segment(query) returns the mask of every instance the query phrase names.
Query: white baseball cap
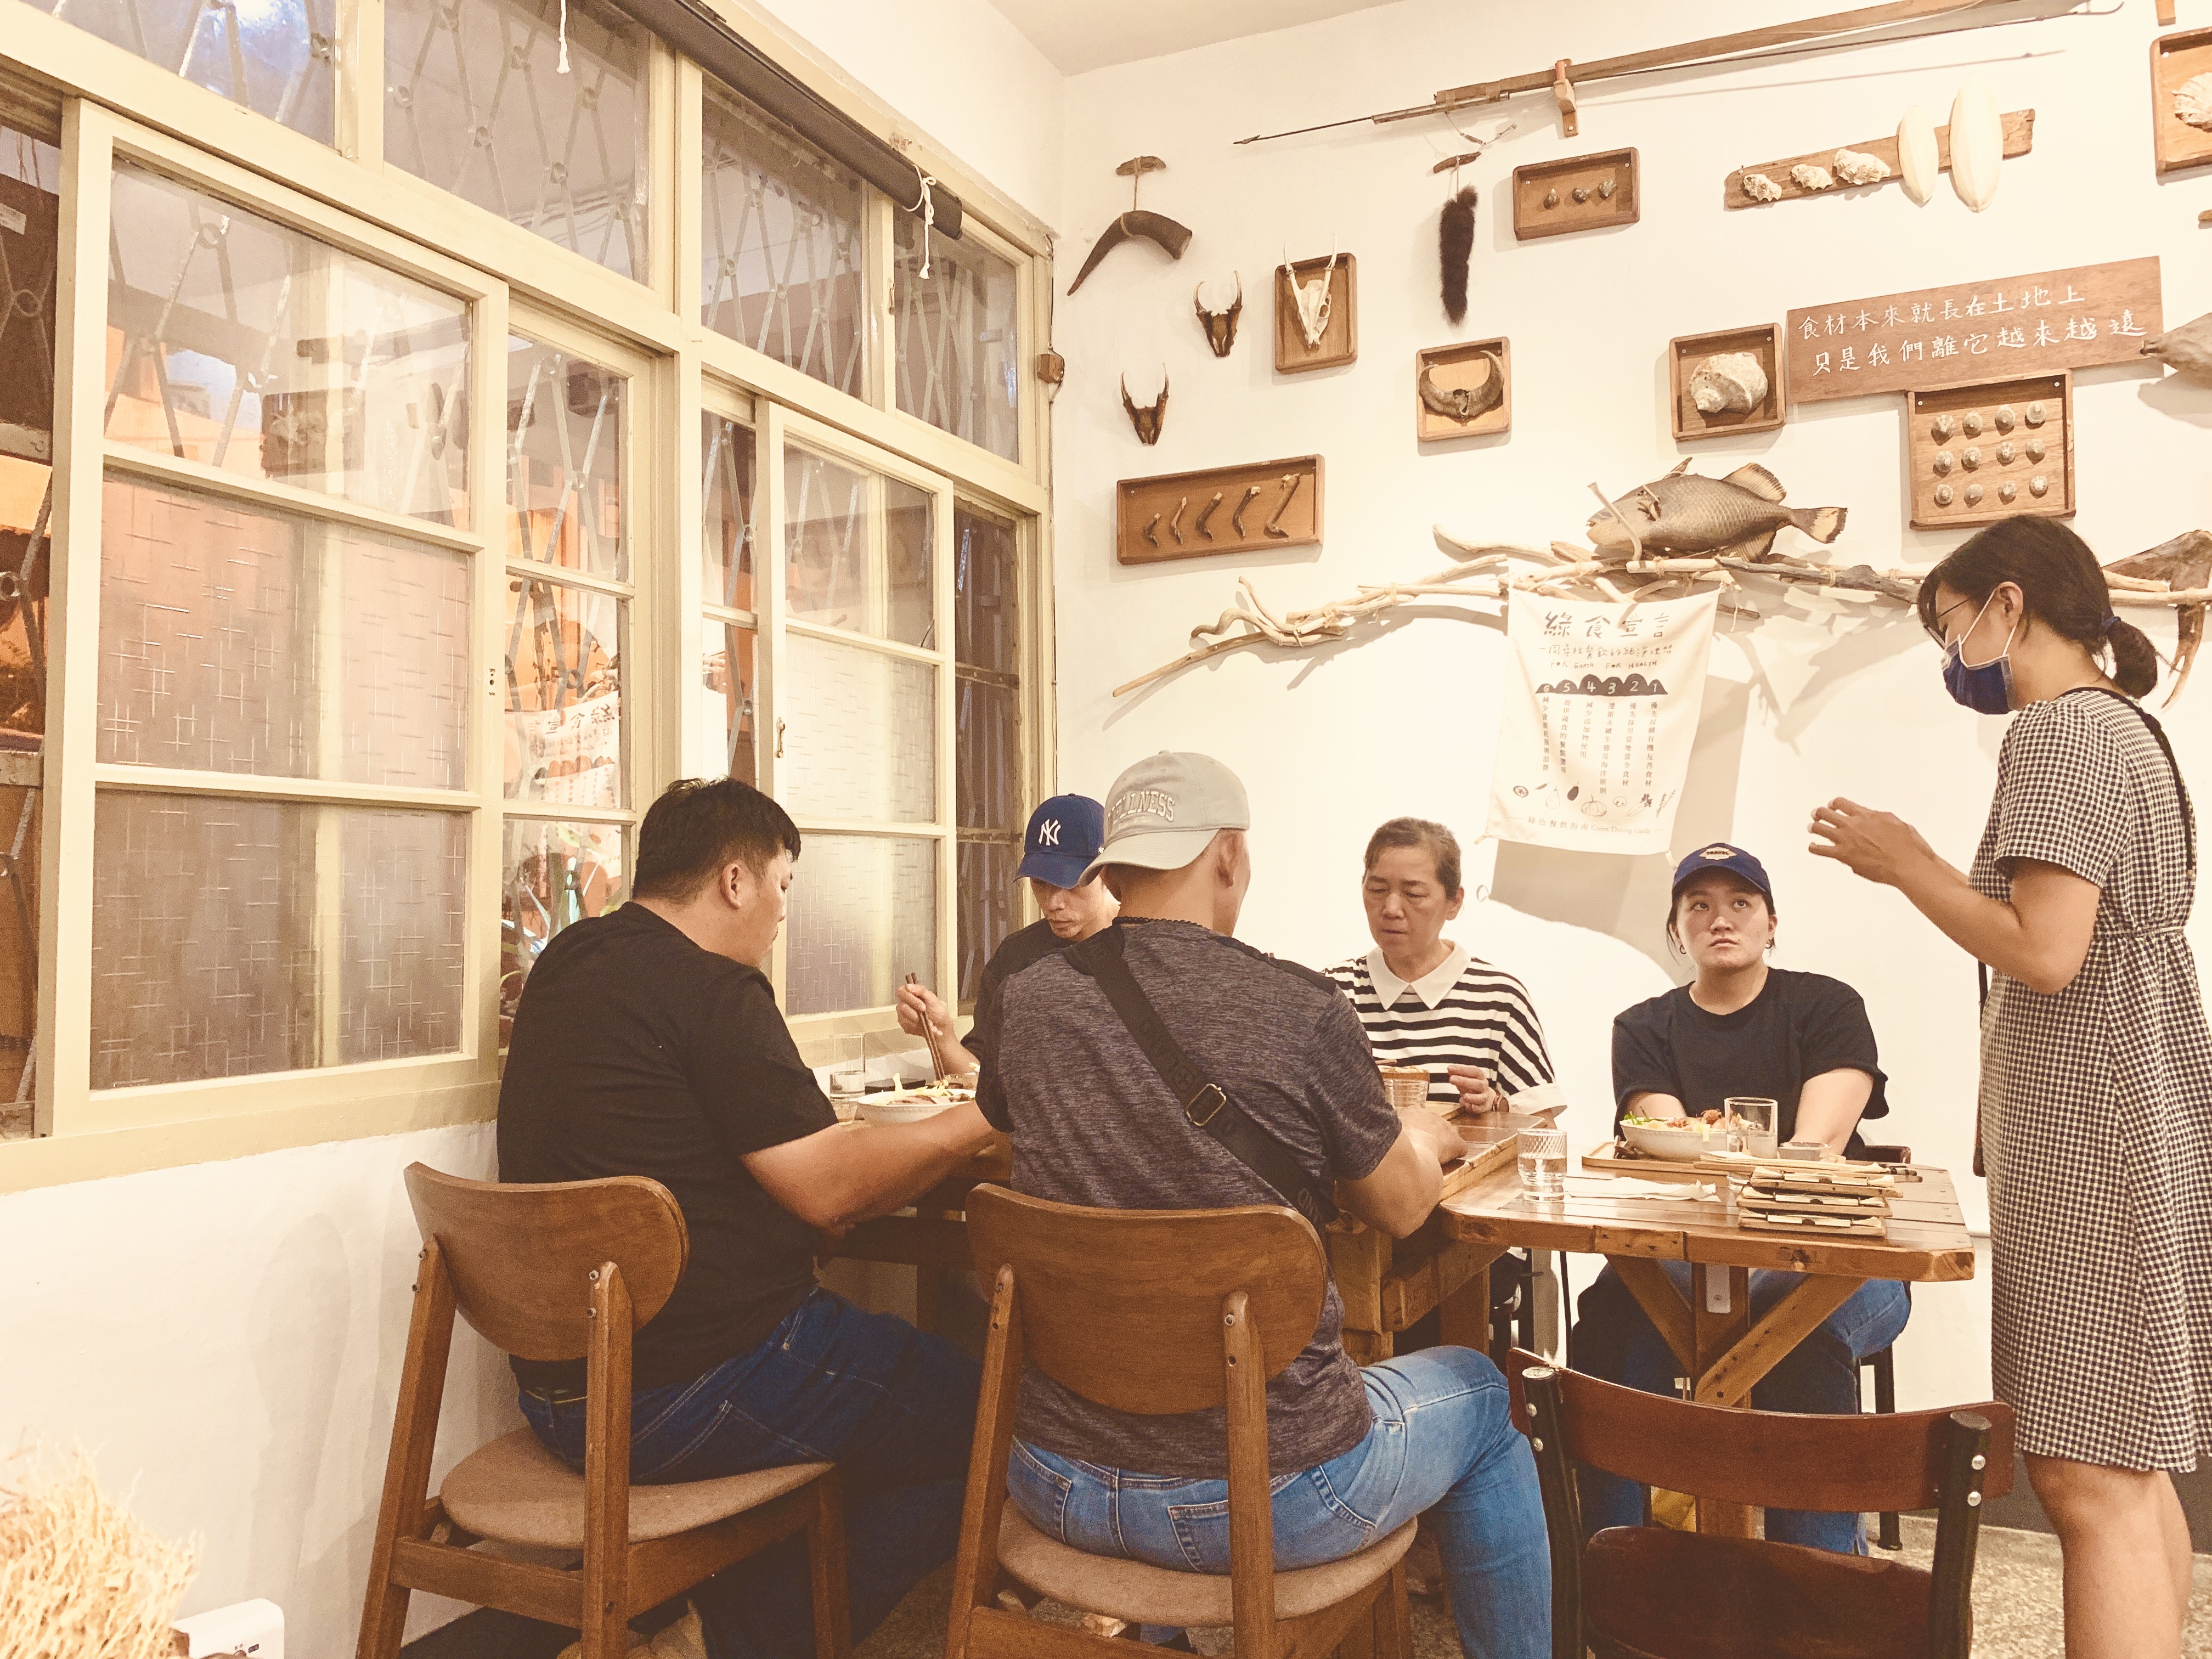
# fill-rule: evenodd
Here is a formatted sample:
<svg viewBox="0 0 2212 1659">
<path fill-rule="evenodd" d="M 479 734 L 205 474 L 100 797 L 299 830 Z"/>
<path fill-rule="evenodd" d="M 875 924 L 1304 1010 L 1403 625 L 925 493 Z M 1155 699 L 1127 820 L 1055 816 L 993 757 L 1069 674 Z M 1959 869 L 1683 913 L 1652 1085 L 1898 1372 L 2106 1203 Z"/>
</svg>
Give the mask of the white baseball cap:
<svg viewBox="0 0 2212 1659">
<path fill-rule="evenodd" d="M 1104 845 L 1083 874 L 1085 880 L 1106 866 L 1116 865 L 1157 870 L 1178 870 L 1198 860 L 1219 830 L 1249 829 L 1249 800 L 1243 784 L 1225 765 L 1207 755 L 1163 750 L 1127 768 L 1116 778 L 1106 799 Z"/>
</svg>

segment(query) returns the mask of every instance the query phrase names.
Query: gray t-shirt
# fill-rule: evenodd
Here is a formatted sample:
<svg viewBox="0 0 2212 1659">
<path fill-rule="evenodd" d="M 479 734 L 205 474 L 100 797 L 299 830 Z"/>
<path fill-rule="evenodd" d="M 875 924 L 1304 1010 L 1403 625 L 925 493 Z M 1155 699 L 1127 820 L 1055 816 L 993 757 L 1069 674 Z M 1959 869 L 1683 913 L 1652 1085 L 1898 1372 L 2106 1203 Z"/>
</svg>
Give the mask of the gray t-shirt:
<svg viewBox="0 0 2212 1659">
<path fill-rule="evenodd" d="M 1012 1134 L 1014 1190 L 1057 1202 L 1120 1209 L 1217 1209 L 1286 1200 L 1188 1119 L 1095 982 L 1055 952 L 1027 966 L 1004 986 L 997 1065 L 985 1067 L 980 1102 L 988 1118 Z M 1401 1133 L 1358 1018 L 1329 980 L 1190 922 L 1120 921 L 1130 972 L 1192 1060 L 1289 1150 L 1310 1176 L 1355 1181 L 1372 1173 Z M 1138 1473 L 1196 1478 L 1226 1478 L 1225 1423 L 1222 1409 L 1161 1417 L 1127 1414 L 1087 1401 L 1030 1367 L 1024 1376 L 1015 1430 L 1023 1439 L 1064 1455 Z M 1269 1462 L 1277 1475 L 1308 1468 L 1348 1451 L 1367 1434 L 1372 1420 L 1359 1373 L 1340 1346 L 1341 1303 L 1332 1280 L 1312 1341 L 1268 1386 Z"/>
</svg>

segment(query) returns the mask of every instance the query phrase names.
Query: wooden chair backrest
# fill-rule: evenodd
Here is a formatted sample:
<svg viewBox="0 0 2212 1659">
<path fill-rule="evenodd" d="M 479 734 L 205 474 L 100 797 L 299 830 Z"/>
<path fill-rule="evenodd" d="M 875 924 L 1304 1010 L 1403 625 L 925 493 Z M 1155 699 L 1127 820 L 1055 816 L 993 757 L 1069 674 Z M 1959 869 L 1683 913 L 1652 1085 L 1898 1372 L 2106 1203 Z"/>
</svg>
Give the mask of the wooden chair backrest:
<svg viewBox="0 0 2212 1659">
<path fill-rule="evenodd" d="M 416 1162 L 404 1171 L 405 1184 L 422 1237 L 438 1241 L 453 1285 L 457 1312 L 496 1347 L 521 1358 L 549 1362 L 583 1357 L 589 1344 L 592 1273 L 610 1261 L 618 1267 L 632 1308 L 632 1329 L 641 1327 L 660 1310 L 678 1281 L 688 1255 L 688 1237 L 680 1208 L 664 1185 L 641 1176 L 537 1185 L 483 1182 L 452 1176 Z"/>
<path fill-rule="evenodd" d="M 1266 1377 L 1277 1375 L 1309 1343 L 1321 1315 L 1328 1279 L 1327 1258 L 1312 1224 L 1291 1208 L 1255 1206 L 1214 1211 L 1120 1211 L 1070 1206 L 981 1185 L 967 1200 L 968 1230 L 978 1270 L 987 1285 L 1011 1264 L 1020 1303 L 1024 1355 L 1055 1381 L 1097 1404 L 1136 1414 L 1180 1413 L 1224 1404 L 1228 1395 L 1223 1357 L 1224 1298 L 1243 1291 L 1261 1342 Z"/>
<path fill-rule="evenodd" d="M 1783 1413 L 1707 1406 L 1648 1394 L 1561 1369 L 1559 1376 L 1566 1452 L 1571 1460 L 1666 1490 L 1755 1506 L 1827 1512 L 1904 1511 L 1938 1507 L 1953 1411 L 1963 1410 L 1988 1419 L 1991 1436 L 1983 1490 L 1991 1498 L 2009 1492 L 2014 1467 L 2011 1407 L 1996 1401 L 1920 1413 L 1844 1416 Z M 1528 1433 L 1531 1421 L 1522 1374 L 1551 1362 L 1517 1348 L 1508 1358 L 1515 1423 Z"/>
</svg>

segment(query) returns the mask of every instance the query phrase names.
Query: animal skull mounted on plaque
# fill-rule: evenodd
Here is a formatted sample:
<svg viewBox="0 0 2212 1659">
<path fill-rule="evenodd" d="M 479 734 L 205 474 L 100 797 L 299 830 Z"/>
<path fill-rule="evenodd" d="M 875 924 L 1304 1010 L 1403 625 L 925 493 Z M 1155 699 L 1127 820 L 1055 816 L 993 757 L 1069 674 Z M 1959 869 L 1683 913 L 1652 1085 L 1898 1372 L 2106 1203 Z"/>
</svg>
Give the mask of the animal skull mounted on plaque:
<svg viewBox="0 0 2212 1659">
<path fill-rule="evenodd" d="M 1140 443 L 1148 447 L 1157 444 L 1161 434 L 1169 397 L 1168 377 L 1164 370 L 1161 391 L 1157 399 L 1150 405 L 1138 405 L 1130 396 L 1124 374 L 1121 380 L 1121 401 Z"/>
<path fill-rule="evenodd" d="M 1203 283 L 1194 289 L 1194 309 L 1212 353 L 1218 358 L 1226 358 L 1233 347 L 1243 303 L 1240 274 L 1231 273 L 1236 284 L 1235 295 L 1227 309 L 1218 311 L 1211 310 L 1206 306 L 1202 295 Z"/>
<path fill-rule="evenodd" d="M 1318 278 L 1301 283 L 1290 262 L 1286 247 L 1284 264 L 1291 272 L 1290 282 L 1301 331 L 1309 349 L 1318 349 L 1328 327 L 1332 303 L 1331 286 L 1338 256 L 1334 249 L 1328 263 Z"/>
</svg>

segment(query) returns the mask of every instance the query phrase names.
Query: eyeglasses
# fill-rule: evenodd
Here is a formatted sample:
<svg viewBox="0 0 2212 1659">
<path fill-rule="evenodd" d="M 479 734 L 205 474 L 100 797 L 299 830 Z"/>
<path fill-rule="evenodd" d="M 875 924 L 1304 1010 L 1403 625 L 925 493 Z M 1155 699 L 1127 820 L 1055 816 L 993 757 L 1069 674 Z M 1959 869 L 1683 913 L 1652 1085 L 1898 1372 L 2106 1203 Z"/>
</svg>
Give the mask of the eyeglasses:
<svg viewBox="0 0 2212 1659">
<path fill-rule="evenodd" d="M 1973 603 L 1970 599 L 1961 600 L 1937 613 L 1932 623 L 1927 625 L 1925 630 L 1933 641 L 1940 647 L 1948 648 L 1950 642 L 1942 626 L 1944 619 L 1954 611 Z"/>
</svg>

